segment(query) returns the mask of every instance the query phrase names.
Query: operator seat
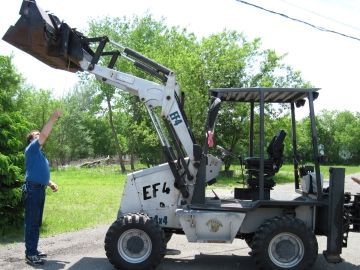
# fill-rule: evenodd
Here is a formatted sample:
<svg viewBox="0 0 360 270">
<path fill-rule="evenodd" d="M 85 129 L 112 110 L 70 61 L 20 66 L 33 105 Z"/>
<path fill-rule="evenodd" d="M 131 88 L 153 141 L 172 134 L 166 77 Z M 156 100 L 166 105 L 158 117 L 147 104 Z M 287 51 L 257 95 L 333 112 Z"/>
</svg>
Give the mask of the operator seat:
<svg viewBox="0 0 360 270">
<path fill-rule="evenodd" d="M 268 158 L 266 160 L 264 157 L 264 188 L 272 188 L 275 184 L 272 178 L 279 170 L 283 163 L 284 140 L 286 136 L 286 132 L 284 130 L 280 130 L 277 135 L 274 136 L 268 146 L 267 149 Z M 254 188 L 258 188 L 259 186 L 260 159 L 259 157 L 247 157 L 244 161 L 248 176 L 247 181 L 248 185 Z"/>
</svg>

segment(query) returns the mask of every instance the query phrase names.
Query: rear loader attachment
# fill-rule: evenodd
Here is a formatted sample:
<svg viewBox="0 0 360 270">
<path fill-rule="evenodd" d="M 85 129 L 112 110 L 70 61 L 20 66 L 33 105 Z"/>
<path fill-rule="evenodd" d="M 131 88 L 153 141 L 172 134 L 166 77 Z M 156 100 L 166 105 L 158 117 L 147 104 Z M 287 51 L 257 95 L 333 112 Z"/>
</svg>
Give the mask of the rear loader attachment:
<svg viewBox="0 0 360 270">
<path fill-rule="evenodd" d="M 82 71 L 79 63 L 84 57 L 84 50 L 91 55 L 93 55 L 92 51 L 88 46 L 87 39 L 79 32 L 69 27 L 66 23 L 62 22 L 54 15 L 47 13 L 37 6 L 35 0 L 24 0 L 19 13 L 21 16 L 14 26 L 10 27 L 2 39 L 23 51 L 24 51 L 46 64 L 54 68 L 73 72 Z"/>
</svg>

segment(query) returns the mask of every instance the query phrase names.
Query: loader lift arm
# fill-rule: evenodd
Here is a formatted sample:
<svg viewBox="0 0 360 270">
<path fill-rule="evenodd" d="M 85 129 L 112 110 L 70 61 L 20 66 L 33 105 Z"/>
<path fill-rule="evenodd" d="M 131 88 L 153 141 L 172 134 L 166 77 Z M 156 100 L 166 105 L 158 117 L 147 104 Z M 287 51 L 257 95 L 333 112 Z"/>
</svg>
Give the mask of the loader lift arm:
<svg viewBox="0 0 360 270">
<path fill-rule="evenodd" d="M 28 53 L 51 67 L 72 72 L 85 71 L 95 75 L 98 80 L 128 92 L 139 97 L 144 104 L 154 125 L 167 159 L 168 163 L 175 178 L 175 187 L 179 189 L 184 198 L 189 198 L 189 191 L 185 181 L 191 181 L 195 178 L 202 154 L 202 148 L 196 144 L 180 102 L 180 89 L 174 72 L 137 52 L 114 42 L 105 36 L 89 38 L 61 21 L 54 15 L 44 11 L 37 5 L 35 0 L 23 0 L 20 12 L 21 16 L 15 25 L 10 27 L 2 39 Z M 134 66 L 149 74 L 162 83 L 158 83 L 134 76 L 114 69 L 115 64 L 121 58 L 131 61 Z M 154 111 L 155 107 L 161 107 L 161 117 L 165 120 L 175 151 L 165 135 L 160 125 L 160 121 Z M 110 61 L 104 66 L 105 56 L 110 56 Z M 189 161 L 184 160 L 187 155 Z"/>
<path fill-rule="evenodd" d="M 188 180 L 194 180 L 195 168 L 189 164 L 195 165 L 198 161 L 194 159 L 194 148 L 197 149 L 193 135 L 189 128 L 185 114 L 181 107 L 179 97 L 179 87 L 176 81 L 175 74 L 166 68 L 130 49 L 122 46 L 110 41 L 107 37 L 93 38 L 89 42 L 99 42 L 97 49 L 93 57 L 87 55 L 80 63 L 81 68 L 96 76 L 97 79 L 138 96 L 145 106 L 153 123 L 161 143 L 171 169 L 175 178 L 176 187 L 180 190 L 184 198 L 188 198 L 189 194 L 182 175 L 185 173 Z M 136 67 L 161 80 L 165 84 L 163 85 L 122 72 L 112 69 L 119 57 L 125 58 L 133 62 Z M 168 141 L 161 127 L 159 119 L 153 110 L 156 107 L 162 107 L 161 115 L 164 119 L 172 139 L 177 155 Z M 107 67 L 98 64 L 101 56 L 111 55 L 111 59 Z M 113 51 L 109 52 L 103 51 L 107 42 L 113 46 L 121 49 L 123 51 Z M 189 157 L 191 163 L 188 164 L 185 160 L 185 156 Z"/>
</svg>

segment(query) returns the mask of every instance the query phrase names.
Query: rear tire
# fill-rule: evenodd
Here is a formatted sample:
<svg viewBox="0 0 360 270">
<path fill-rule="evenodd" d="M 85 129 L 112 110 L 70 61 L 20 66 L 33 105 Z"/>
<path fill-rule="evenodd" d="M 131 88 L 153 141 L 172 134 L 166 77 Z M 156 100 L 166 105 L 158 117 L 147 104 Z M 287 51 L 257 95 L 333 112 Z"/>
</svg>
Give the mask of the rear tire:
<svg viewBox="0 0 360 270">
<path fill-rule="evenodd" d="M 165 250 L 164 235 L 163 231 L 157 223 L 152 220 L 145 214 L 130 214 L 119 218 L 113 223 L 108 230 L 105 240 L 105 247 L 106 255 L 111 263 L 118 269 L 138 270 L 143 269 L 153 269 L 160 264 L 165 254 Z"/>
<path fill-rule="evenodd" d="M 318 254 L 318 246 L 316 238 L 313 232 L 307 228 L 304 222 L 296 218 L 285 216 L 284 216 L 271 219 L 262 224 L 259 229 L 255 234 L 252 243 L 252 254 L 258 267 L 261 269 L 282 270 L 280 269 L 295 270 L 302 270 L 310 268 L 314 263 Z"/>
</svg>

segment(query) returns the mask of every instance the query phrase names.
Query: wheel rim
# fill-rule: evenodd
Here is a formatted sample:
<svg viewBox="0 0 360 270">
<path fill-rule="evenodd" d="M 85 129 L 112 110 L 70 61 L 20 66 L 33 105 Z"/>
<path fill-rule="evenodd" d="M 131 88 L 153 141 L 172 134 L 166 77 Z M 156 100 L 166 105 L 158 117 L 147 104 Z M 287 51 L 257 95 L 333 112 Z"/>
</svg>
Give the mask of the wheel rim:
<svg viewBox="0 0 360 270">
<path fill-rule="evenodd" d="M 268 248 L 268 253 L 271 260 L 274 264 L 280 267 L 285 268 L 289 268 L 293 267 L 299 263 L 303 259 L 304 255 L 304 246 L 302 241 L 299 237 L 294 234 L 290 233 L 282 233 L 275 236 L 271 241 Z"/>
<path fill-rule="evenodd" d="M 119 238 L 117 247 L 120 255 L 123 259 L 130 263 L 138 263 L 142 262 L 147 259 L 150 255 L 152 250 L 152 243 L 150 238 L 148 234 L 141 230 L 137 229 L 131 229 L 124 232 Z"/>
</svg>

